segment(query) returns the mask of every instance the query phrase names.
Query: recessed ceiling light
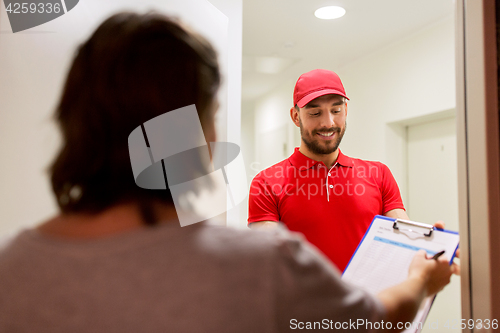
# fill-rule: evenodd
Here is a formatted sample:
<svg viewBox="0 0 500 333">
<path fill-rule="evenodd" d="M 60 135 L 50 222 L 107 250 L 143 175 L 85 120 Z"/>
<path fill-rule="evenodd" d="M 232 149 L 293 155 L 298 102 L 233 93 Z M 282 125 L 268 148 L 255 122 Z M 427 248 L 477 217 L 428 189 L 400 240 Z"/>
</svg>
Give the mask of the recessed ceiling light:
<svg viewBox="0 0 500 333">
<path fill-rule="evenodd" d="M 287 68 L 296 61 L 293 59 L 284 58 L 278 57 L 255 57 L 255 70 L 260 73 L 269 74 L 276 74 L 281 72 Z"/>
<path fill-rule="evenodd" d="M 337 6 L 328 6 L 317 9 L 314 14 L 317 18 L 324 19 L 334 19 L 339 18 L 345 15 L 346 11 L 344 8 Z"/>
</svg>

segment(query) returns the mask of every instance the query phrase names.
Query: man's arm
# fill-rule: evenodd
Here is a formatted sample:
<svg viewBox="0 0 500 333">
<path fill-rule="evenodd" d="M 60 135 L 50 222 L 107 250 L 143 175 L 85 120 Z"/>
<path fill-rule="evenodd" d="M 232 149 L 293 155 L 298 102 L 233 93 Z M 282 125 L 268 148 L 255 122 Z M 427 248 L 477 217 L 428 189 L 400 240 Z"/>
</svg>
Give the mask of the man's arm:
<svg viewBox="0 0 500 333">
<path fill-rule="evenodd" d="M 397 209 L 393 209 L 385 213 L 384 216 L 392 218 L 399 219 L 409 220 L 409 218 L 405 210 L 403 209 L 399 209 L 399 208 Z"/>
<path fill-rule="evenodd" d="M 252 229 L 265 229 L 269 230 L 277 228 L 279 219 L 278 204 L 278 200 L 275 195 L 265 177 L 263 173 L 259 173 L 252 181 L 250 188 L 249 199 L 249 211 L 248 226 Z"/>
<path fill-rule="evenodd" d="M 253 222 L 249 223 L 249 227 L 252 229 L 265 230 L 272 230 L 278 227 L 278 222 L 274 221 L 261 221 L 257 222 Z"/>
</svg>

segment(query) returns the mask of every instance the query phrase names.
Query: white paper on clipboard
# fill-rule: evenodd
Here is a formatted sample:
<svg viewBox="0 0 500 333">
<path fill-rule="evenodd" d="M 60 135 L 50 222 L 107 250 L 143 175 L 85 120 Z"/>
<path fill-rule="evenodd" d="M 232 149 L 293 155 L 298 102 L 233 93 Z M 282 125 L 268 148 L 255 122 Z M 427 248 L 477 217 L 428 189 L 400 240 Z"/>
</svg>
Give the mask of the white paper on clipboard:
<svg viewBox="0 0 500 333">
<path fill-rule="evenodd" d="M 374 294 L 402 282 L 407 279 L 409 266 L 417 250 L 424 249 L 429 257 L 443 250 L 445 251 L 445 256 L 452 262 L 458 248 L 459 236 L 456 232 L 438 229 L 433 230 L 432 226 L 416 222 L 398 220 L 379 215 L 375 217 L 344 272 L 341 278 Z M 424 301 L 413 323 L 412 328 L 403 333 L 416 333 L 420 332 L 434 299 L 433 295 Z"/>
</svg>

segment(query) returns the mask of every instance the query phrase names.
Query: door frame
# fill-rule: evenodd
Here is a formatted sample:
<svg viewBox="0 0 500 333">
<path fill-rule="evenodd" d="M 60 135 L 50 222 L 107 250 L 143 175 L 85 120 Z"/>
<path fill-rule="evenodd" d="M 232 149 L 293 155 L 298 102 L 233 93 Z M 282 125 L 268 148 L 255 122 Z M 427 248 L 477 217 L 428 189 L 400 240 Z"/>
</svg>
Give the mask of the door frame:
<svg viewBox="0 0 500 333">
<path fill-rule="evenodd" d="M 456 55 L 457 109 L 457 148 L 459 187 L 459 221 L 461 236 L 461 260 L 462 318 L 475 320 L 500 319 L 500 285 L 498 277 L 500 273 L 500 241 L 500 158 L 498 102 L 496 13 L 495 0 L 457 0 L 456 5 Z M 467 328 L 462 332 L 472 332 L 480 330 Z"/>
</svg>

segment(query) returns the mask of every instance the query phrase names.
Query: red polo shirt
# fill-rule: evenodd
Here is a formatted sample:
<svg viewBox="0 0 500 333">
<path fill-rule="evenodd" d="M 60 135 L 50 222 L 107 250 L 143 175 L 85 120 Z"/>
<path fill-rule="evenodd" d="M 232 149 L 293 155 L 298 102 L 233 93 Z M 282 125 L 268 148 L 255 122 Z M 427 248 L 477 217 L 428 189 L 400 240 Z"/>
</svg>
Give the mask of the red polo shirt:
<svg viewBox="0 0 500 333">
<path fill-rule="evenodd" d="M 318 247 L 339 269 L 343 271 L 375 215 L 381 215 L 393 209 L 399 208 L 404 209 L 398 186 L 388 167 L 379 162 L 368 161 L 347 157 L 340 152 L 336 163 L 329 171 L 323 162 L 314 161 L 301 153 L 295 147 L 295 152 L 289 158 L 262 171 L 252 181 L 249 199 L 249 223 L 261 221 L 281 221 L 291 230 L 303 233 L 309 242 Z"/>
</svg>

